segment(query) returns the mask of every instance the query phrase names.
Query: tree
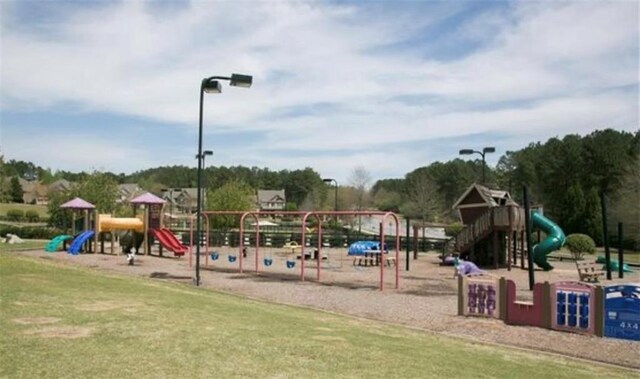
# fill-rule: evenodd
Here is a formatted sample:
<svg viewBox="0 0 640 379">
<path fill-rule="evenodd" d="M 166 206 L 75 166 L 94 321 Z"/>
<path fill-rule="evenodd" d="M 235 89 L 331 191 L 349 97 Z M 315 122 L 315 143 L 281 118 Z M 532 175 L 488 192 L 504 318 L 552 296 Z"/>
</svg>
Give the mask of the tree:
<svg viewBox="0 0 640 379">
<path fill-rule="evenodd" d="M 218 189 L 214 191 L 208 191 L 207 194 L 206 210 L 231 211 L 251 211 L 254 205 L 251 197 L 256 195 L 254 191 L 247 183 L 237 180 L 233 180 L 228 182 Z M 238 220 L 238 216 L 221 216 L 212 217 L 212 227 L 227 229 L 237 226 Z"/>
<path fill-rule="evenodd" d="M 15 177 L 12 177 L 10 182 L 9 193 L 10 201 L 16 203 L 23 203 L 23 190 L 21 185 L 20 184 L 18 177 L 14 176 Z"/>
<path fill-rule="evenodd" d="M 423 170 L 420 174 L 414 175 L 407 180 L 407 193 L 409 201 L 401 209 L 403 214 L 408 217 L 420 219 L 424 222 L 429 221 L 440 221 L 439 218 L 442 212 L 440 196 L 437 186 L 431 176 Z"/>
<path fill-rule="evenodd" d="M 616 232 L 618 222 L 622 222 L 624 227 L 625 247 L 631 249 L 640 250 L 640 154 L 637 154 L 635 158 L 630 161 L 628 166 L 622 179 L 622 183 L 619 189 L 610 196 L 609 209 L 610 214 L 609 221 L 609 229 Z"/>
<path fill-rule="evenodd" d="M 61 205 L 72 198 L 73 194 L 69 192 L 57 192 L 49 194 L 49 201 L 47 206 L 48 208 L 49 219 L 48 221 L 49 225 L 60 229 L 64 229 L 71 226 L 72 220 L 72 216 L 70 211 L 60 208 L 60 204 Z"/>
<path fill-rule="evenodd" d="M 387 190 L 381 187 L 373 196 L 373 202 L 376 208 L 383 211 L 398 212 L 403 204 L 403 198 L 399 192 L 391 191 Z"/>
<path fill-rule="evenodd" d="M 354 168 L 352 172 L 350 177 L 350 181 L 351 185 L 355 188 L 356 192 L 356 200 L 355 205 L 357 211 L 362 211 L 364 208 L 368 199 L 368 191 L 367 193 L 368 186 L 371 181 L 371 175 L 363 166 L 359 166 Z M 358 220 L 358 228 L 359 234 L 361 231 L 361 218 L 359 215 Z"/>
<path fill-rule="evenodd" d="M 95 171 L 81 183 L 79 185 L 75 190 L 78 196 L 95 205 L 97 212 L 108 213 L 112 213 L 116 208 L 116 202 L 118 195 L 118 189 L 117 182 L 112 175 L 109 175 L 102 172 Z"/>
<path fill-rule="evenodd" d="M 11 199 L 9 199 L 8 188 L 8 184 L 5 179 L 6 177 L 4 159 L 3 155 L 0 154 L 0 202 L 7 202 Z"/>
<path fill-rule="evenodd" d="M 105 213 L 113 213 L 117 210 L 117 206 L 116 202 L 118 194 L 118 190 L 117 183 L 112 175 L 106 175 L 101 172 L 95 171 L 68 192 L 60 193 L 53 193 L 49 194 L 49 202 L 48 206 L 49 216 L 49 223 L 53 226 L 63 228 L 71 224 L 71 212 L 60 208 L 61 204 L 75 197 L 80 197 L 96 206 L 96 212 Z"/>
</svg>

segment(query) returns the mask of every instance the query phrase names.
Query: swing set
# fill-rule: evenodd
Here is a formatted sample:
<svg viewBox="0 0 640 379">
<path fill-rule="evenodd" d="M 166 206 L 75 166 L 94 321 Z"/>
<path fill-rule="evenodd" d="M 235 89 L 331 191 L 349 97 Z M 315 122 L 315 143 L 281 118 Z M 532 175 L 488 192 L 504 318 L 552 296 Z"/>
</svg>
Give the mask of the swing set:
<svg viewBox="0 0 640 379">
<path fill-rule="evenodd" d="M 251 217 L 255 222 L 255 273 L 260 272 L 260 231 L 259 216 L 292 216 L 302 218 L 301 227 L 301 240 L 305 242 L 307 234 L 307 221 L 314 216 L 318 223 L 315 231 L 317 235 L 318 244 L 317 249 L 319 253 L 322 248 L 322 223 L 324 217 L 353 216 L 380 216 L 380 241 L 385 241 L 384 226 L 386 221 L 389 217 L 395 222 L 395 259 L 398 263 L 400 259 L 400 230 L 398 216 L 392 212 L 370 211 L 314 211 L 310 212 L 304 211 L 207 211 L 200 214 L 204 217 L 203 229 L 207 235 L 204 240 L 205 252 L 209 250 L 209 237 L 210 229 L 209 217 L 223 215 L 240 217 L 239 233 L 240 237 L 237 256 L 231 254 L 227 256 L 229 263 L 238 262 L 238 270 L 240 274 L 244 272 L 243 266 L 244 260 L 243 252 L 245 248 L 244 243 L 244 224 L 247 217 Z M 194 235 L 195 214 L 190 219 L 189 265 L 192 265 L 195 244 Z M 305 282 L 305 245 L 303 242 L 300 246 L 300 280 Z M 322 253 L 313 258 L 317 261 L 316 274 L 316 281 L 321 282 L 322 264 L 321 266 Z M 209 264 L 208 260 L 216 261 L 220 258 L 220 254 L 214 251 L 209 255 L 205 253 L 205 265 Z M 274 261 L 270 253 L 263 257 L 263 264 L 266 269 L 272 266 Z M 384 290 L 384 265 L 380 265 L 380 290 Z M 296 261 L 288 258 L 285 263 L 287 269 L 295 269 Z M 398 269 L 399 265 L 395 265 L 395 289 L 399 288 L 399 274 Z M 202 243 L 201 239 L 195 243 Z"/>
<path fill-rule="evenodd" d="M 200 214 L 204 218 L 203 229 L 208 237 L 204 239 L 205 252 L 209 250 L 209 240 L 208 236 L 210 222 L 209 217 L 223 215 L 240 217 L 239 228 L 239 243 L 237 255 L 228 254 L 227 258 L 230 263 L 238 262 L 239 273 L 243 273 L 243 251 L 247 251 L 244 245 L 244 224 L 247 217 L 251 217 L 255 222 L 255 273 L 260 272 L 259 266 L 260 258 L 259 250 L 260 240 L 260 233 L 259 216 L 295 216 L 302 218 L 301 227 L 301 238 L 303 242 L 300 246 L 300 281 L 305 281 L 305 243 L 307 232 L 306 224 L 310 217 L 315 217 L 318 223 L 316 229 L 318 245 L 317 247 L 318 255 L 313 259 L 317 260 L 316 281 L 321 282 L 322 238 L 322 225 L 324 217 L 353 216 L 380 216 L 380 242 L 385 240 L 384 224 L 389 216 L 395 223 L 395 261 L 399 263 L 400 240 L 399 219 L 393 212 L 371 211 L 249 211 L 205 211 Z M 202 243 L 201 238 L 196 242 L 194 238 L 194 226 L 196 215 L 193 215 L 190 220 L 189 264 L 192 265 L 195 243 Z M 270 252 L 263 257 L 263 264 L 267 269 L 275 262 Z M 205 253 L 205 265 L 208 265 L 209 258 L 213 261 L 219 260 L 220 254 L 214 251 L 209 255 Z M 380 265 L 380 290 L 384 290 L 384 265 Z M 399 288 L 399 267 L 397 263 L 394 270 L 395 274 L 395 289 Z M 296 261 L 288 258 L 285 263 L 287 269 L 295 269 Z"/>
</svg>

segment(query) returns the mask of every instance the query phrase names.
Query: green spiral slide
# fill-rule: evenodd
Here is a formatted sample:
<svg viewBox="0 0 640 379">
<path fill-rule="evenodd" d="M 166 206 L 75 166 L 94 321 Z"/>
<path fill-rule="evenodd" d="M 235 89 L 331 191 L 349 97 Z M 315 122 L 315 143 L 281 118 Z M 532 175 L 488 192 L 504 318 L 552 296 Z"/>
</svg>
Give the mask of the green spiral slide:
<svg viewBox="0 0 640 379">
<path fill-rule="evenodd" d="M 538 244 L 533 246 L 533 262 L 547 272 L 554 268 L 547 261 L 547 255 L 556 250 L 560 249 L 564 244 L 566 240 L 564 232 L 556 223 L 536 212 L 532 212 L 531 216 L 532 224 L 535 227 L 543 231 L 548 236 Z"/>
</svg>

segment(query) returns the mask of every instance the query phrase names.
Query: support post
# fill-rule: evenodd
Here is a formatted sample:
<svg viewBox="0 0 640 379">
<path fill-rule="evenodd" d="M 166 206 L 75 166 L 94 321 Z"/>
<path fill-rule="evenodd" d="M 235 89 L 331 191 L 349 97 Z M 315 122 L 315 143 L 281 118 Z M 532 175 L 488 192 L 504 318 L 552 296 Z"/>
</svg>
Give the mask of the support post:
<svg viewBox="0 0 640 379">
<path fill-rule="evenodd" d="M 410 271 L 410 235 L 410 220 L 408 217 L 406 220 L 406 271 Z M 397 261 L 396 264 L 398 263 Z"/>
<path fill-rule="evenodd" d="M 533 256 L 531 238 L 531 232 L 532 230 L 530 209 L 529 194 L 527 186 L 523 186 L 523 196 L 525 211 L 525 222 L 527 250 L 529 282 L 529 290 L 533 291 L 535 280 L 533 262 Z"/>
<path fill-rule="evenodd" d="M 612 279 L 611 269 L 611 265 L 610 267 L 611 262 L 609 242 L 608 226 L 607 213 L 607 209 L 606 196 L 604 192 L 600 192 L 601 207 L 603 227 L 603 234 L 605 253 L 605 257 L 606 275 L 608 281 Z"/>
<path fill-rule="evenodd" d="M 494 268 L 498 270 L 498 232 L 494 230 L 492 233 L 493 237 L 492 243 L 493 251 Z"/>
<path fill-rule="evenodd" d="M 619 221 L 618 226 L 618 277 L 620 278 L 624 278 L 624 272 L 623 268 L 624 264 L 624 249 L 623 240 L 624 242 L 623 233 L 623 223 Z"/>
<path fill-rule="evenodd" d="M 513 231 L 513 254 L 513 264 L 516 265 L 517 265 L 517 244 L 518 242 L 517 233 L 518 235 L 517 231 Z"/>
<path fill-rule="evenodd" d="M 525 270 L 525 263 L 524 265 L 525 257 L 525 241 L 524 236 L 525 232 L 521 230 L 520 234 L 520 238 L 521 252 L 520 261 L 521 269 Z"/>
</svg>

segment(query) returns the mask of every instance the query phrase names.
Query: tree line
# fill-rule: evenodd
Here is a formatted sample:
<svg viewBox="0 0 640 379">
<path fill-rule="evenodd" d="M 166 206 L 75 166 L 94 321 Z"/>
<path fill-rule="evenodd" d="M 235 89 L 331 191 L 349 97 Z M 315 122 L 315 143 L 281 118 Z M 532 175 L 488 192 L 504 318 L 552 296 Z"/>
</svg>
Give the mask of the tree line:
<svg viewBox="0 0 640 379">
<path fill-rule="evenodd" d="M 630 238 L 640 241 L 640 131 L 632 133 L 606 129 L 593 132 L 585 136 L 571 135 L 531 144 L 517 151 L 508 151 L 501 156 L 496 167 L 484 166 L 481 159 L 455 159 L 416 168 L 400 178 L 381 179 L 371 184 L 371 173 L 364 167 L 354 168 L 348 181 L 337 188 L 339 209 L 363 209 L 372 208 L 397 212 L 413 219 L 448 224 L 458 220 L 451 207 L 468 186 L 475 182 L 480 184 L 484 168 L 486 177 L 484 185 L 509 191 L 516 202 L 521 202 L 523 184 L 530 188 L 532 202 L 543 206 L 545 212 L 562 226 L 566 233 L 583 233 L 592 236 L 598 243 L 602 242 L 602 225 L 599 195 L 605 193 L 609 205 L 611 223 L 624 222 Z M 331 183 L 325 183 L 319 173 L 311 168 L 274 171 L 267 168 L 210 166 L 203 173 L 204 187 L 210 189 L 208 207 L 251 207 L 246 201 L 240 199 L 260 189 L 284 189 L 288 204 L 286 209 L 333 209 L 335 190 Z M 179 188 L 196 187 L 196 167 L 176 166 L 156 167 L 128 174 L 52 171 L 29 162 L 11 160 L 4 162 L 0 158 L 0 199 L 8 201 L 12 184 L 6 178 L 19 176 L 28 179 L 38 179 L 46 184 L 61 178 L 81 184 L 78 188 L 90 188 L 89 182 L 98 181 L 100 188 L 114 189 L 120 183 L 136 183 L 146 190 L 159 194 L 163 188 Z M 230 197 L 224 191 L 236 191 L 242 196 Z"/>
</svg>

